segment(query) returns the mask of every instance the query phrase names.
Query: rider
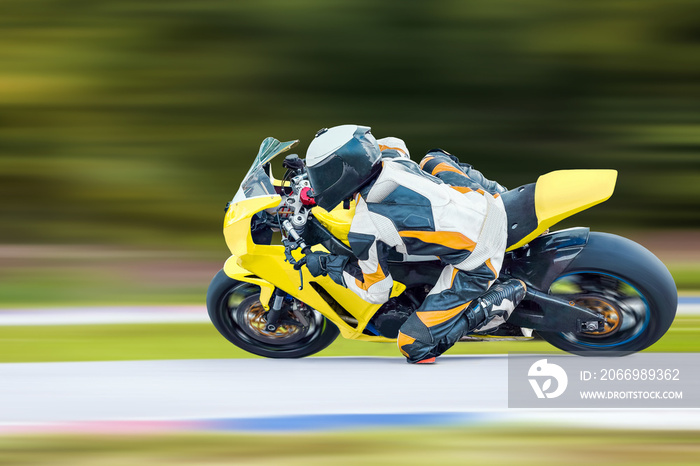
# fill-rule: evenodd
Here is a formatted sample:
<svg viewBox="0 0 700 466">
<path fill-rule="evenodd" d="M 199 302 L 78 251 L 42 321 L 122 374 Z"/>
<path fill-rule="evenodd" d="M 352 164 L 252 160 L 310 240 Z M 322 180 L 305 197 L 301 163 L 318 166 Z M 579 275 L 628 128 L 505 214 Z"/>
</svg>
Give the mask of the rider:
<svg viewBox="0 0 700 466">
<path fill-rule="evenodd" d="M 394 282 L 388 270 L 388 254 L 391 248 L 405 256 L 436 256 L 445 264 L 439 279 L 422 304 L 401 326 L 398 337 L 398 347 L 410 363 L 431 363 L 466 333 L 494 327 L 504 322 L 525 294 L 525 284 L 518 280 L 509 280 L 492 287 L 498 276 L 506 249 L 507 231 L 506 213 L 500 195 L 505 189 L 466 164 L 460 165 L 455 157 L 439 149 L 430 151 L 419 165 L 412 161 L 403 140 L 395 138 L 375 139 L 367 126 L 343 125 L 319 131 L 307 150 L 306 161 L 309 178 L 317 205 L 329 211 L 345 200 L 355 198 L 356 207 L 348 238 L 357 262 L 350 262 L 347 257 L 320 252 L 312 252 L 306 255 L 306 265 L 313 276 L 328 275 L 336 282 L 352 290 L 366 301 L 379 304 L 388 301 Z"/>
</svg>

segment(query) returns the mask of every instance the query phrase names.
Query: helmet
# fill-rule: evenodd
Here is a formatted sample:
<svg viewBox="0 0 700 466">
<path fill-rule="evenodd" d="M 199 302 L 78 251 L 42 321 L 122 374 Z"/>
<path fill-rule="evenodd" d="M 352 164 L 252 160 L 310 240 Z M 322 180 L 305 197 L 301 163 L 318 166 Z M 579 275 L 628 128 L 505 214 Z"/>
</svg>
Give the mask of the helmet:
<svg viewBox="0 0 700 466">
<path fill-rule="evenodd" d="M 353 125 L 343 125 L 327 129 L 323 129 L 318 132 L 307 150 L 306 161 L 309 180 L 313 189 L 316 203 L 323 208 L 330 211 L 341 202 L 350 197 L 375 177 L 381 169 L 381 154 L 378 143 L 371 133 L 369 127 Z"/>
</svg>

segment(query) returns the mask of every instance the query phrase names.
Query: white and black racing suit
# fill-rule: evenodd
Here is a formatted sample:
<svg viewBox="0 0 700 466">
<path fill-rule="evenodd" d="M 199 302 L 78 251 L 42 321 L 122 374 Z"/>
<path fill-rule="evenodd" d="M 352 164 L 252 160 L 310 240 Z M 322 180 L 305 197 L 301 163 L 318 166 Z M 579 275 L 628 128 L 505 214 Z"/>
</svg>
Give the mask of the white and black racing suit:
<svg viewBox="0 0 700 466">
<path fill-rule="evenodd" d="M 407 158 L 408 150 L 399 138 L 378 139 L 383 156 L 383 167 L 376 179 L 356 195 L 356 208 L 348 239 L 359 263 L 346 266 L 343 275 L 344 284 L 368 302 L 383 303 L 389 299 L 393 283 L 388 267 L 389 252 L 393 249 L 405 256 L 427 256 L 439 258 L 445 265 L 437 283 L 417 311 L 402 325 L 398 337 L 399 350 L 412 362 L 419 362 L 440 355 L 454 344 L 466 332 L 486 322 L 465 312 L 471 302 L 483 294 L 497 279 L 503 260 L 507 237 L 507 218 L 499 192 L 505 190 L 498 184 L 487 180 L 478 172 L 467 165 L 461 166 L 456 158 L 440 150 L 430 151 L 419 165 Z"/>
</svg>

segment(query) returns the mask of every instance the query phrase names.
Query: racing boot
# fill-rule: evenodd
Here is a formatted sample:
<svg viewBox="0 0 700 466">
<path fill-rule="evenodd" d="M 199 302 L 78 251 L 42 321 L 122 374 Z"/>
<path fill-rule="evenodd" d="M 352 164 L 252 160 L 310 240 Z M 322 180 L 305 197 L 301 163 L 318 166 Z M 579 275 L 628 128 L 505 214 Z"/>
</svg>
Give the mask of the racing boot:
<svg viewBox="0 0 700 466">
<path fill-rule="evenodd" d="M 419 312 L 412 314 L 404 323 L 400 329 L 397 340 L 397 344 L 409 363 L 431 364 L 435 362 L 435 358 L 451 348 L 453 344 L 466 334 L 485 327 L 494 328 L 505 322 L 515 308 L 525 296 L 526 286 L 522 281 L 513 279 L 496 284 L 479 297 L 473 300 L 466 308 L 451 324 L 441 326 L 435 325 L 428 328 L 419 316 Z"/>
<path fill-rule="evenodd" d="M 505 323 L 510 315 L 518 304 L 524 299 L 526 292 L 526 284 L 520 280 L 515 279 L 511 279 L 494 285 L 482 295 L 471 303 L 464 315 L 468 323 L 467 330 L 465 333 L 476 332 L 480 333 L 489 331 Z"/>
</svg>

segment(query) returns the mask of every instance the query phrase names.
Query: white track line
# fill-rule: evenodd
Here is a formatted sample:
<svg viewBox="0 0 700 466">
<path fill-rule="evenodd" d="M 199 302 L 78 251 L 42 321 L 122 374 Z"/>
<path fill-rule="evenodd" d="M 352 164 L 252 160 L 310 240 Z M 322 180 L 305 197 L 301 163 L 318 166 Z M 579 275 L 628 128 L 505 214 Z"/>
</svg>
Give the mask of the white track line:
<svg viewBox="0 0 700 466">
<path fill-rule="evenodd" d="M 126 324 L 161 323 L 197 323 L 210 322 L 205 305 L 198 306 L 131 306 L 109 307 L 65 307 L 49 309 L 16 309 L 0 310 L 0 326 L 31 326 L 54 325 Z"/>
<path fill-rule="evenodd" d="M 192 306 L 126 306 L 104 307 L 62 307 L 46 309 L 0 309 L 0 326 L 27 326 L 60 325 L 122 324 L 173 323 L 201 323 L 210 322 L 205 305 L 194 305 Z M 677 312 L 680 315 L 700 315 L 700 299 L 696 298 L 682 300 Z"/>
</svg>

